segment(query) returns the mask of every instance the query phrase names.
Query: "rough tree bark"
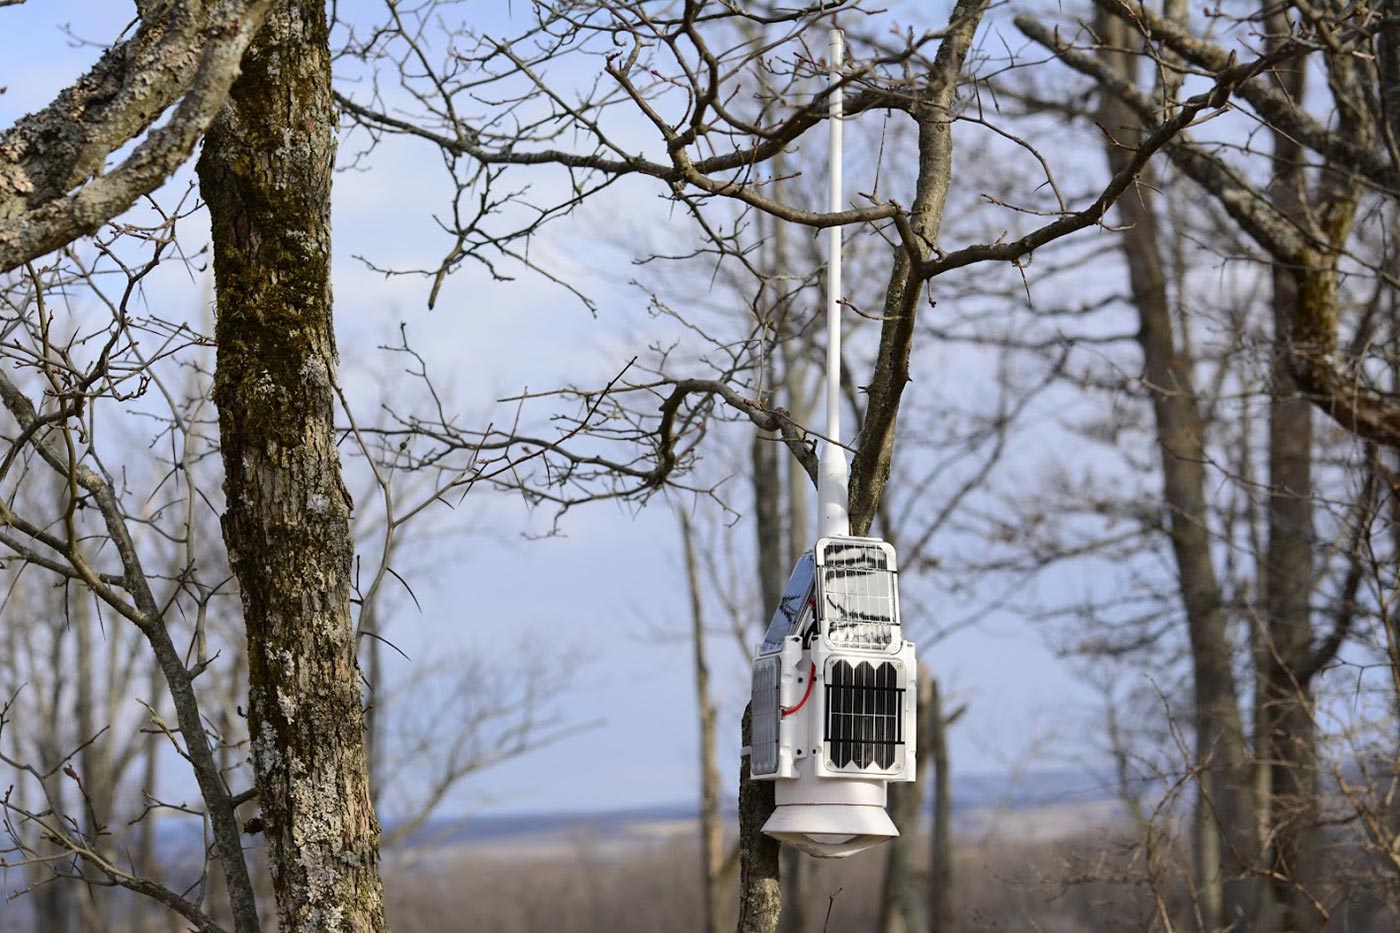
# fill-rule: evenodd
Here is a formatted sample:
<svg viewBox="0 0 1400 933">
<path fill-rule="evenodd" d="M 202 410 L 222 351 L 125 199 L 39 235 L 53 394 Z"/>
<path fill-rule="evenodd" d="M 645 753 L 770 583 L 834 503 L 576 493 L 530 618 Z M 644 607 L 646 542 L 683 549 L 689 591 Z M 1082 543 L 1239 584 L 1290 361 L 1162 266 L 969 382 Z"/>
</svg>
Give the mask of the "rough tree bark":
<svg viewBox="0 0 1400 933">
<path fill-rule="evenodd" d="M 737 933 L 775 933 L 781 908 L 780 863 L 780 843 L 762 833 L 761 829 L 775 807 L 775 790 L 773 781 L 752 781 L 749 776 L 749 760 L 747 756 L 741 759 L 739 805 L 738 812 L 740 844 L 740 891 Z M 751 709 L 746 705 L 742 721 L 742 745 L 748 747 L 751 741 Z"/>
<path fill-rule="evenodd" d="M 1188 630 L 1194 690 L 1195 764 L 1200 770 L 1196 823 L 1195 869 L 1200 911 L 1205 928 L 1216 930 L 1246 913 L 1253 906 L 1247 883 L 1227 883 L 1227 878 L 1244 876 L 1253 866 L 1255 855 L 1248 756 L 1238 704 L 1226 615 L 1212 557 L 1207 505 L 1203 425 L 1196 394 L 1190 357 L 1178 351 L 1150 187 L 1143 183 L 1116 204 L 1123 223 L 1122 243 L 1139 323 L 1138 341 L 1144 358 L 1144 380 L 1151 393 L 1157 445 L 1162 463 L 1163 500 Z M 1116 173 L 1132 158 L 1134 141 L 1142 137 L 1142 119 L 1114 95 L 1104 95 L 1099 119 L 1107 134 L 1105 148 L 1110 170 Z M 1120 18 L 1100 10 L 1095 23 L 1106 49 L 1100 56 L 1119 74 L 1134 80 L 1137 57 L 1121 50 L 1131 47 L 1129 26 Z"/>
<path fill-rule="evenodd" d="M 884 302 L 879 348 L 867 392 L 867 403 L 857 451 L 852 461 L 849 504 L 852 534 L 868 533 L 892 465 L 900 400 L 910 379 L 909 363 L 924 284 L 920 269 L 936 249 L 951 179 L 953 155 L 952 118 L 959 77 L 986 6 L 984 0 L 958 0 L 950 14 L 948 31 L 940 43 L 933 66 L 910 111 L 918 126 L 918 172 L 908 220 L 911 235 L 894 249 L 891 272 Z"/>
<path fill-rule="evenodd" d="M 330 197 L 337 119 L 330 91 L 330 61 L 325 6 L 315 0 L 280 0 L 250 48 L 226 106 L 209 130 L 198 169 L 202 192 L 211 212 L 216 273 L 218 355 L 214 389 L 226 476 L 225 542 L 241 589 L 248 643 L 249 729 L 263 830 L 267 843 L 281 931 L 379 931 L 385 928 L 378 864 L 379 827 L 370 798 L 355 640 L 349 602 L 351 575 L 350 497 L 343 484 L 333 432 L 333 385 L 336 363 L 330 289 Z"/>
<path fill-rule="evenodd" d="M 191 0 L 181 3 L 138 0 L 139 25 L 130 38 L 113 46 L 77 83 L 60 93 L 48 107 L 26 116 L 0 134 L 0 272 L 8 271 L 97 229 L 163 183 L 189 156 L 238 74 L 239 61 L 268 6 L 268 0 Z M 138 137 L 168 110 L 168 120 L 153 130 L 120 161 L 108 166 L 108 158 Z"/>
</svg>

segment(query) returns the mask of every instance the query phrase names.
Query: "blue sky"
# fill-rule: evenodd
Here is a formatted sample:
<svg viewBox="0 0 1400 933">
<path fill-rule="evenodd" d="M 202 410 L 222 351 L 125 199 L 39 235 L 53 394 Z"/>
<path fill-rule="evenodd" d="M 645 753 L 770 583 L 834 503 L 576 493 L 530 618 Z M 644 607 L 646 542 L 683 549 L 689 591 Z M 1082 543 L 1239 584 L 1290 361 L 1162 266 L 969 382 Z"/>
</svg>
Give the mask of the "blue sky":
<svg viewBox="0 0 1400 933">
<path fill-rule="evenodd" d="M 696 734 L 685 603 L 676 523 L 664 503 L 640 512 L 608 503 L 570 513 L 560 537 L 527 541 L 521 533 L 540 530 L 549 520 L 506 497 L 470 500 L 452 541 L 420 553 L 409 575 L 423 610 L 401 605 L 388 634 L 417 665 L 463 651 L 506 669 L 533 651 L 566 655 L 571 680 L 564 706 L 581 720 L 602 717 L 598 728 L 475 777 L 448 803 L 447 812 L 593 809 L 685 801 L 696 794 Z M 392 144 L 375 153 L 370 171 L 340 173 L 334 195 L 336 314 L 344 380 L 353 398 L 368 401 L 379 391 L 375 347 L 404 323 L 468 421 L 504 418 L 494 400 L 520 391 L 596 380 L 645 350 L 656 334 L 621 251 L 600 242 L 599 230 L 622 236 L 668 218 L 658 192 L 625 185 L 556 226 L 534 245 L 535 259 L 560 263 L 600 307 L 596 319 L 560 288 L 528 274 L 503 284 L 470 264 L 449 280 L 435 310 L 426 309 L 427 285 L 419 278 L 386 278 L 353 257 L 364 255 L 383 265 L 432 262 L 446 244 L 429 217 L 446 196 L 435 154 L 423 146 Z M 971 704 L 951 738 L 953 767 L 968 772 L 1059 766 L 1094 754 L 1083 738 L 1097 724 L 1099 698 L 1070 665 L 1055 658 L 1037 629 L 1014 609 L 1001 609 L 922 653 L 953 699 Z M 66 22 L 84 39 L 110 40 L 132 14 L 127 4 L 47 0 L 4 11 L 0 36 L 0 124 L 44 103 L 98 55 L 96 49 L 75 44 L 57 28 Z M 710 647 L 722 706 L 722 768 L 730 783 L 737 770 L 737 718 L 747 691 L 747 673 L 730 638 L 714 638 Z M 208 284 L 173 273 L 152 284 L 148 300 L 178 316 L 198 317 Z M 473 3 L 483 28 L 509 29 L 510 3 Z M 1090 568 L 1044 581 L 1046 591 L 1069 593 L 1093 585 Z M 946 377 L 919 380 L 910 395 L 956 389 L 957 360 Z M 206 236 L 199 216 L 185 226 L 195 242 Z M 395 676 L 412 679 L 415 669 L 398 660 Z M 770 609 L 754 607 L 754 632 Z M 931 628 L 927 620 L 909 620 L 915 632 Z M 925 602 L 933 614 L 941 610 L 936 594 Z M 188 184 L 188 167 L 171 186 Z"/>
</svg>

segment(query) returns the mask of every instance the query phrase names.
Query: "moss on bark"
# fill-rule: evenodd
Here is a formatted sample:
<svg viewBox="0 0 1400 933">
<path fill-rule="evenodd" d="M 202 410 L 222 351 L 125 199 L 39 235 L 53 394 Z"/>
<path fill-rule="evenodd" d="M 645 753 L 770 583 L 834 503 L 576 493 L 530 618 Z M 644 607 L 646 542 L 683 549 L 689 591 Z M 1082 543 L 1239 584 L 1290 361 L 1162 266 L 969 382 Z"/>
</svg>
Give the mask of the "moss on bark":
<svg viewBox="0 0 1400 933">
<path fill-rule="evenodd" d="M 371 803 L 350 597 L 352 548 L 349 497 L 342 482 L 333 429 L 333 383 L 336 364 L 330 280 L 330 196 L 337 121 L 330 93 L 330 61 L 324 5 L 285 0 L 275 7 L 244 61 L 244 72 L 207 139 L 199 167 L 202 192 L 211 211 L 215 254 L 218 361 L 215 382 L 226 481 L 225 538 L 242 593 L 249 654 L 249 724 L 261 814 L 269 851 L 280 925 L 283 931 L 377 931 L 385 929 L 378 865 L 379 826 Z"/>
</svg>

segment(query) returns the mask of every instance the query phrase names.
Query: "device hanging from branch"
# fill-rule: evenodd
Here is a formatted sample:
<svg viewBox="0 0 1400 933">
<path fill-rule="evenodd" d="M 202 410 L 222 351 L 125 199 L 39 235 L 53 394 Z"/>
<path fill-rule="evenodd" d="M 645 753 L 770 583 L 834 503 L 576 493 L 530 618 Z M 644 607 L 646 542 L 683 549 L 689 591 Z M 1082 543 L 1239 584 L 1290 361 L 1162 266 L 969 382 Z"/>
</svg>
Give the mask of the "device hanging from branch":
<svg viewBox="0 0 1400 933">
<path fill-rule="evenodd" d="M 775 780 L 776 809 L 762 830 L 801 851 L 820 857 L 844 857 L 899 835 L 885 811 L 887 781 L 914 781 L 916 772 L 914 646 L 903 638 L 900 622 L 895 552 L 887 542 L 871 538 L 827 536 L 799 560 L 754 661 L 751 715 L 750 774 L 754 780 Z"/>
<path fill-rule="evenodd" d="M 880 539 L 849 535 L 849 472 L 840 438 L 840 360 L 841 227 L 828 227 L 827 324 L 827 438 L 820 453 L 818 478 L 819 538 L 814 548 L 799 560 L 754 660 L 751 708 L 750 777 L 775 781 L 776 808 L 762 831 L 815 857 L 843 858 L 899 834 L 885 811 L 887 782 L 916 779 L 915 657 L 913 644 L 904 639 L 900 623 L 896 557 L 893 547 Z M 834 213 L 843 209 L 841 154 L 842 105 L 839 72 L 844 47 L 840 30 L 829 32 L 831 83 L 828 120 L 831 134 L 829 208 Z"/>
</svg>

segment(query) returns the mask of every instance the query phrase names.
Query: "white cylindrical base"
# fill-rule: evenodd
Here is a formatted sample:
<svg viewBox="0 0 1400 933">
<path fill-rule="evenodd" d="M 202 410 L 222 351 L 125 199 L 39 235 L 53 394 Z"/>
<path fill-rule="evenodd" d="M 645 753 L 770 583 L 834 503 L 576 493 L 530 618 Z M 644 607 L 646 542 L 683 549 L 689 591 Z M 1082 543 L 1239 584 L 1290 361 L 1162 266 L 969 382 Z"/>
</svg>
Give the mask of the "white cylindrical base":
<svg viewBox="0 0 1400 933">
<path fill-rule="evenodd" d="M 813 773 L 812 759 L 808 756 L 799 762 L 797 779 L 778 780 L 775 785 L 775 810 L 762 829 L 764 833 L 807 854 L 823 858 L 843 858 L 898 836 L 899 832 L 885 811 L 887 785 L 885 781 L 818 777 Z"/>
</svg>

